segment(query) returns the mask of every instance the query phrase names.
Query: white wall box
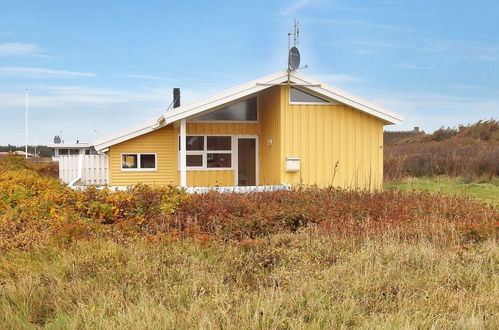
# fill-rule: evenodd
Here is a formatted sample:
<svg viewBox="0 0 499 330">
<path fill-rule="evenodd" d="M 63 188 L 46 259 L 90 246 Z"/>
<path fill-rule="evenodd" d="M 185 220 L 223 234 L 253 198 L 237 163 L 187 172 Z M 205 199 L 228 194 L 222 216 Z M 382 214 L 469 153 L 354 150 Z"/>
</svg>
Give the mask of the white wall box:
<svg viewBox="0 0 499 330">
<path fill-rule="evenodd" d="M 300 171 L 300 158 L 292 157 L 286 157 L 286 172 L 296 172 Z"/>
</svg>

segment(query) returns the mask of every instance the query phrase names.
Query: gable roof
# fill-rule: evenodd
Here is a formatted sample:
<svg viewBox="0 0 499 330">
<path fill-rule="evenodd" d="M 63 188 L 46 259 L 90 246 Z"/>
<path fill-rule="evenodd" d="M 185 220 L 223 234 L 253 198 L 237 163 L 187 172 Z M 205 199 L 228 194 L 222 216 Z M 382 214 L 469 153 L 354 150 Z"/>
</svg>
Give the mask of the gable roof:
<svg viewBox="0 0 499 330">
<path fill-rule="evenodd" d="M 288 71 L 284 70 L 223 91 L 195 102 L 175 108 L 164 113 L 160 118 L 134 127 L 95 141 L 95 149 L 101 151 L 113 145 L 147 133 L 165 125 L 194 116 L 203 112 L 222 105 L 245 97 L 276 85 L 282 84 L 288 82 Z M 357 109 L 380 119 L 389 124 L 397 124 L 402 121 L 403 117 L 380 106 L 371 103 L 358 97 L 299 72 L 292 70 L 289 74 L 289 83 L 299 85 L 305 85 L 307 89 Z"/>
</svg>

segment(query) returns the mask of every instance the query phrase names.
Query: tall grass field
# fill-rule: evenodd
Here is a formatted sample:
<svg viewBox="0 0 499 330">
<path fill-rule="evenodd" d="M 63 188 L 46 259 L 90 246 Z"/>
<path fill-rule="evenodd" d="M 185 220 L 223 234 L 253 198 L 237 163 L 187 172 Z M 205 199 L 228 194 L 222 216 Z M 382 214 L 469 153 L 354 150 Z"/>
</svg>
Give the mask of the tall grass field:
<svg viewBox="0 0 499 330">
<path fill-rule="evenodd" d="M 173 187 L 136 186 L 127 191 L 114 192 L 90 188 L 83 191 L 70 190 L 52 177 L 53 171 L 49 164 L 31 164 L 15 157 L 1 157 L 0 165 L 0 328 L 5 329 L 189 329 L 196 328 L 217 329 L 238 328 L 285 329 L 352 328 L 379 329 L 393 328 L 478 329 L 499 327 L 499 253 L 498 245 L 499 211 L 494 203 L 464 194 L 396 189 L 377 192 L 334 189 L 303 188 L 287 191 L 246 194 L 209 194 L 189 195 Z"/>
</svg>

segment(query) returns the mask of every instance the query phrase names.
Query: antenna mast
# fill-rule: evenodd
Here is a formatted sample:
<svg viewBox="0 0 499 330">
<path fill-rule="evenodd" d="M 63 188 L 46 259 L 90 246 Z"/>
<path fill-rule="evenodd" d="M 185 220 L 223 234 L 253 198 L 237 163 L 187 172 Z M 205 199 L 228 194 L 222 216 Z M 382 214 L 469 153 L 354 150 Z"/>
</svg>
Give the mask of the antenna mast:
<svg viewBox="0 0 499 330">
<path fill-rule="evenodd" d="M 28 89 L 25 89 L 25 157 L 27 160 L 28 156 Z"/>
<path fill-rule="evenodd" d="M 294 47 L 298 47 L 297 46 L 299 42 L 299 22 L 296 18 L 294 21 L 294 34 L 293 32 L 294 38 Z"/>
<path fill-rule="evenodd" d="M 299 42 L 299 22 L 296 18 L 294 21 L 294 26 L 293 33 L 289 32 L 288 35 L 288 62 L 287 66 L 288 80 L 288 85 L 290 82 L 290 76 L 291 72 L 299 68 L 300 60 L 300 54 L 297 46 Z M 293 35 L 293 47 L 291 47 L 291 35 Z"/>
<path fill-rule="evenodd" d="M 289 32 L 288 33 L 288 53 L 291 48 L 291 35 L 293 35 L 293 46 L 296 47 L 299 43 L 299 21 L 296 19 L 294 19 L 294 26 L 293 33 Z"/>
</svg>

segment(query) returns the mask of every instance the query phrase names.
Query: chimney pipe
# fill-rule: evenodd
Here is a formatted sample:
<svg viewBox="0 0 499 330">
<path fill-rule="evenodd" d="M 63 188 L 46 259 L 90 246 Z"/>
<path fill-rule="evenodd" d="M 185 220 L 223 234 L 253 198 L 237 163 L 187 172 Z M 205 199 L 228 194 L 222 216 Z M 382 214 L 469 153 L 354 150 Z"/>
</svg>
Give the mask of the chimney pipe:
<svg viewBox="0 0 499 330">
<path fill-rule="evenodd" d="M 180 107 L 180 88 L 173 88 L 173 108 L 175 108 Z"/>
</svg>

